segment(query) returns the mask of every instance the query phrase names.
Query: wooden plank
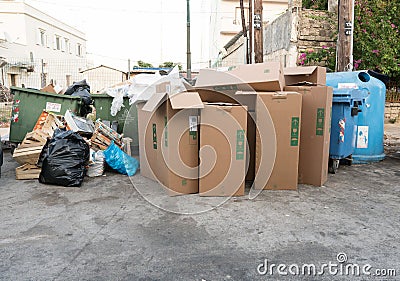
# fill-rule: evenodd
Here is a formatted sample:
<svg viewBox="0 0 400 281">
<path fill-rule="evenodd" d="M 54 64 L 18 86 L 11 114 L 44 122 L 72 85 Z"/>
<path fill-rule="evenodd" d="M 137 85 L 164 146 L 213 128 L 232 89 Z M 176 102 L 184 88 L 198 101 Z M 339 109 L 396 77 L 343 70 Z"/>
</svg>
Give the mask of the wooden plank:
<svg viewBox="0 0 400 281">
<path fill-rule="evenodd" d="M 16 179 L 19 180 L 34 179 L 38 179 L 41 171 L 41 168 L 38 167 L 34 165 L 29 164 L 25 164 L 21 166 L 16 168 Z"/>
<path fill-rule="evenodd" d="M 14 150 L 14 155 L 15 153 L 22 154 L 28 152 L 33 152 L 39 150 L 41 151 L 43 148 L 43 146 L 36 146 L 38 147 L 23 148 L 19 148 L 19 147 Z"/>
</svg>

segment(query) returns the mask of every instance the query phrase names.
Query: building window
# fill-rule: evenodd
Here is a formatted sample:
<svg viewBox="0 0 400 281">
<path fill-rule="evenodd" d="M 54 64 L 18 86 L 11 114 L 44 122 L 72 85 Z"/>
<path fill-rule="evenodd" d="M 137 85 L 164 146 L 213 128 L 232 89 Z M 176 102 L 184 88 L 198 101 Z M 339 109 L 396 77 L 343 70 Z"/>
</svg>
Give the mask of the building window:
<svg viewBox="0 0 400 281">
<path fill-rule="evenodd" d="M 9 74 L 9 82 L 10 86 L 17 86 L 18 80 L 18 74 Z"/>
<path fill-rule="evenodd" d="M 67 87 L 71 85 L 72 84 L 71 81 L 72 83 L 71 75 L 66 75 L 66 85 Z"/>
<path fill-rule="evenodd" d="M 60 36 L 56 35 L 54 37 L 54 49 L 57 50 L 61 50 L 61 40 Z"/>
<path fill-rule="evenodd" d="M 38 29 L 37 36 L 37 44 L 41 46 L 47 46 L 47 36 L 46 31 L 42 29 Z"/>
<path fill-rule="evenodd" d="M 64 51 L 67 53 L 71 52 L 70 51 L 70 45 L 69 40 L 68 38 L 64 38 Z"/>
<path fill-rule="evenodd" d="M 76 47 L 77 47 L 76 50 L 76 55 L 80 57 L 82 56 L 82 45 L 78 43 Z"/>
<path fill-rule="evenodd" d="M 241 15 L 241 11 L 240 7 L 236 7 L 235 10 L 235 18 L 233 24 L 237 25 L 241 25 L 242 23 Z M 246 24 L 249 24 L 249 9 L 248 7 L 244 7 L 244 11 L 245 19 Z"/>
<path fill-rule="evenodd" d="M 66 49 L 65 38 L 61 38 L 60 40 L 61 46 L 61 51 L 64 52 L 65 52 Z"/>
</svg>

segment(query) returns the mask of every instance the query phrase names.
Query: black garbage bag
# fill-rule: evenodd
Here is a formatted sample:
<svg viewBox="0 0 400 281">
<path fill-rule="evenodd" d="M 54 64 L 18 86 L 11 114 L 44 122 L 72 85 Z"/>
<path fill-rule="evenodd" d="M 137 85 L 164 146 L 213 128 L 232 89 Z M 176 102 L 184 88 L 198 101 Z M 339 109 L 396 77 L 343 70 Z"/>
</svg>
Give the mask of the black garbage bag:
<svg viewBox="0 0 400 281">
<path fill-rule="evenodd" d="M 81 97 L 83 103 L 80 110 L 80 114 L 79 115 L 85 118 L 87 114 L 92 112 L 92 108 L 89 106 L 93 104 L 93 101 L 90 94 L 90 87 L 87 83 L 85 78 L 84 80 L 77 82 L 75 82 L 66 90 L 65 95 L 77 96 Z"/>
<path fill-rule="evenodd" d="M 38 166 L 42 168 L 39 178 L 40 183 L 57 185 L 69 187 L 75 186 L 80 187 L 83 181 L 86 171 L 86 165 L 89 160 L 89 155 L 90 151 L 89 146 L 79 134 L 72 131 L 66 131 L 57 128 L 52 138 L 48 140 L 42 151 L 39 159 Z"/>
</svg>

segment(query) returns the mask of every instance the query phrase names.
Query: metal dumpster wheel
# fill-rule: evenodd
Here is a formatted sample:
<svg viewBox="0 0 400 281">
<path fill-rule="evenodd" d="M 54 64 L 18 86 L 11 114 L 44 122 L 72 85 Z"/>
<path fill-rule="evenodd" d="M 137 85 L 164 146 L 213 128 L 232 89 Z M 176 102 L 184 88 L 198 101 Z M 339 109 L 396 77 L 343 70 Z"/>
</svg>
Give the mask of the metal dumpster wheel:
<svg viewBox="0 0 400 281">
<path fill-rule="evenodd" d="M 14 143 L 14 142 L 10 144 L 10 149 L 11 155 L 13 155 L 15 150 L 18 146 L 18 143 Z"/>
<path fill-rule="evenodd" d="M 329 173 L 334 174 L 336 174 L 337 170 L 338 169 L 340 160 L 338 159 L 329 159 L 329 163 L 328 168 Z"/>
<path fill-rule="evenodd" d="M 341 160 L 341 163 L 345 165 L 351 166 L 353 162 L 352 155 L 349 155 L 349 156 Z"/>
</svg>

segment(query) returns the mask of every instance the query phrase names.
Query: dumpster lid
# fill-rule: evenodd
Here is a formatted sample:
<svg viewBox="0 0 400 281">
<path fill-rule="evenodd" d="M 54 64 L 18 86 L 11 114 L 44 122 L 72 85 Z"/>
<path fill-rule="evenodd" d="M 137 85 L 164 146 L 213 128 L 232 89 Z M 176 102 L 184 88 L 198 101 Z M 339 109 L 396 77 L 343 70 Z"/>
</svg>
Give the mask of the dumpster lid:
<svg viewBox="0 0 400 281">
<path fill-rule="evenodd" d="M 366 98 L 367 98 L 369 93 L 368 90 L 364 89 L 349 89 L 351 88 L 342 89 L 334 88 L 333 91 L 333 102 L 346 102 L 350 103 L 354 101 L 357 101 L 364 102 Z"/>
</svg>

